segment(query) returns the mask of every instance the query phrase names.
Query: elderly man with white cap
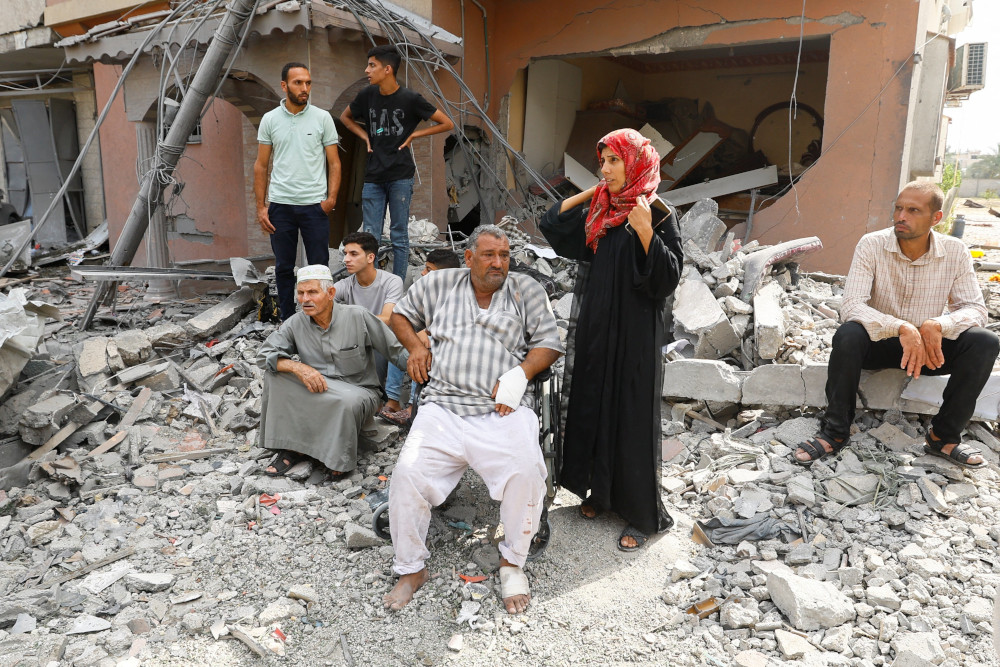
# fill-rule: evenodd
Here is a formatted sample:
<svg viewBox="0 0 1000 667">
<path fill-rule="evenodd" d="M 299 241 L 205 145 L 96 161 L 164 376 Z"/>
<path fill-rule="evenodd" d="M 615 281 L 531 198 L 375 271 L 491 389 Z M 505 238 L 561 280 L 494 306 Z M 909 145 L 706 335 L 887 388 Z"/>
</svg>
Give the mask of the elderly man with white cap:
<svg viewBox="0 0 1000 667">
<path fill-rule="evenodd" d="M 381 397 L 374 355 L 375 349 L 395 364 L 405 367 L 408 355 L 387 325 L 363 307 L 335 303 L 332 274 L 326 265 L 312 265 L 298 269 L 295 294 L 301 310 L 285 321 L 261 346 L 255 362 L 266 371 L 259 440 L 260 447 L 279 450 L 264 472 L 273 476 L 287 474 L 296 478 L 306 478 L 312 471 L 312 459 L 322 462 L 337 477 L 356 468 L 358 435 L 365 421 L 377 412 Z"/>
</svg>

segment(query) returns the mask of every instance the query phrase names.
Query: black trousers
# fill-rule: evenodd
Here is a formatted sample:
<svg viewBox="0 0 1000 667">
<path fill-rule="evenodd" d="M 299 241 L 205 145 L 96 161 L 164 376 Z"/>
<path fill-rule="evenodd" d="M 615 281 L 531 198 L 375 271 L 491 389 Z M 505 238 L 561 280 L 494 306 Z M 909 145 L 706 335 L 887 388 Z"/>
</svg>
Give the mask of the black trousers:
<svg viewBox="0 0 1000 667">
<path fill-rule="evenodd" d="M 933 433 L 946 443 L 961 443 L 960 434 L 968 424 L 974 412 L 976 402 L 990 375 L 1000 347 L 997 335 L 985 328 L 973 327 L 960 334 L 956 340 L 942 339 L 942 350 L 945 361 L 944 365 L 936 370 L 922 369 L 921 375 L 951 375 L 943 394 L 943 403 L 938 413 L 932 420 Z M 874 370 L 900 367 L 903 351 L 898 337 L 875 341 L 871 340 L 865 328 L 858 322 L 847 322 L 840 326 L 834 336 L 826 389 L 828 405 L 823 423 L 823 432 L 834 438 L 848 438 L 855 413 L 856 398 L 862 370 Z"/>
</svg>

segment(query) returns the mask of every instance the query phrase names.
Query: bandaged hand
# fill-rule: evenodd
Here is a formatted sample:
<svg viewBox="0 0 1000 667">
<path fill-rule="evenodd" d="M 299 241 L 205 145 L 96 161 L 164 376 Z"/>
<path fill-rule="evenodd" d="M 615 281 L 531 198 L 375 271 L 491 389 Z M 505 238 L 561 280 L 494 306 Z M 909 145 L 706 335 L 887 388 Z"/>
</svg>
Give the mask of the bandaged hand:
<svg viewBox="0 0 1000 667">
<path fill-rule="evenodd" d="M 503 416 L 518 407 L 527 387 L 528 380 L 523 368 L 519 365 L 503 374 L 498 380 L 495 395 L 498 410 Z M 509 410 L 500 410 L 501 406 L 506 406 Z"/>
</svg>

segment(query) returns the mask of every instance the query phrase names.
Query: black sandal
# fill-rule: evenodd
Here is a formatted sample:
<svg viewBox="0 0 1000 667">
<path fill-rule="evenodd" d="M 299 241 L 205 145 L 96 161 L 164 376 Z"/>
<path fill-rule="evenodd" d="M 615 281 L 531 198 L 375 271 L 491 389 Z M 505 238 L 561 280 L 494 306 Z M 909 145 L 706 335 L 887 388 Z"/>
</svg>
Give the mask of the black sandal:
<svg viewBox="0 0 1000 667">
<path fill-rule="evenodd" d="M 623 530 L 618 539 L 617 545 L 619 550 L 625 552 L 632 552 L 637 550 L 644 546 L 649 537 L 631 525 L 627 525 Z M 626 537 L 631 537 L 637 542 L 636 546 L 626 546 L 622 544 L 622 540 Z"/>
<path fill-rule="evenodd" d="M 809 467 L 816 461 L 828 455 L 834 454 L 843 449 L 847 442 L 847 438 L 840 441 L 822 432 L 816 436 L 799 444 L 798 447 L 811 457 L 807 460 L 802 460 L 797 457 L 793 451 L 792 456 L 792 460 L 796 463 L 805 467 Z M 827 451 L 822 441 L 825 441 L 832 446 L 832 451 Z"/>
<path fill-rule="evenodd" d="M 276 477 L 283 476 L 287 471 L 305 458 L 303 455 L 290 451 L 279 451 L 270 462 L 265 467 L 264 472 L 267 476 Z M 272 466 L 275 470 L 271 472 L 266 469 Z"/>
<path fill-rule="evenodd" d="M 942 450 L 948 443 L 943 440 L 934 440 L 929 433 L 925 437 L 926 443 L 924 447 L 925 453 L 942 458 L 951 462 L 967 468 L 976 469 L 987 466 L 985 460 L 975 464 L 969 463 L 969 459 L 973 456 L 982 455 L 982 451 L 965 443 L 959 443 L 946 455 Z"/>
</svg>

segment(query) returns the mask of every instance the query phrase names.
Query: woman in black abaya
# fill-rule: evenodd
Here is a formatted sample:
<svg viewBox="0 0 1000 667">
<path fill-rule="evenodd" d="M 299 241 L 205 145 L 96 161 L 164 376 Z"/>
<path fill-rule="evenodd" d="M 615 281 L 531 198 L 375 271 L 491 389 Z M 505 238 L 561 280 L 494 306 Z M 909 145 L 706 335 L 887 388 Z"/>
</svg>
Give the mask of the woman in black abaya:
<svg viewBox="0 0 1000 667">
<path fill-rule="evenodd" d="M 676 288 L 684 262 L 676 216 L 651 206 L 659 180 L 659 157 L 648 140 L 634 130 L 624 129 L 609 133 L 598 144 L 603 179 L 597 186 L 554 205 L 543 217 L 541 228 L 559 254 L 580 261 L 574 309 L 577 313 L 575 329 L 571 327 L 571 348 L 567 363 L 570 389 L 559 484 L 584 499 L 579 510 L 586 519 L 608 510 L 616 512 L 628 523 L 618 539 L 618 548 L 626 552 L 640 548 L 651 534 L 669 529 L 673 522 L 660 498 L 660 408 L 662 379 L 663 311 L 666 299 Z"/>
</svg>

